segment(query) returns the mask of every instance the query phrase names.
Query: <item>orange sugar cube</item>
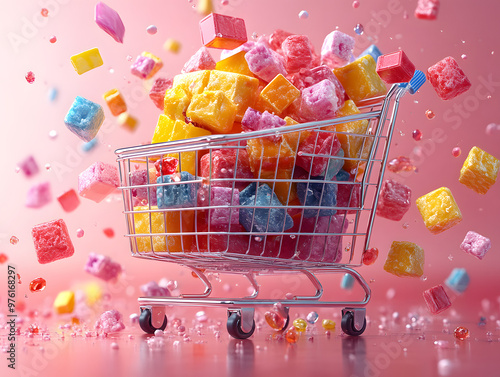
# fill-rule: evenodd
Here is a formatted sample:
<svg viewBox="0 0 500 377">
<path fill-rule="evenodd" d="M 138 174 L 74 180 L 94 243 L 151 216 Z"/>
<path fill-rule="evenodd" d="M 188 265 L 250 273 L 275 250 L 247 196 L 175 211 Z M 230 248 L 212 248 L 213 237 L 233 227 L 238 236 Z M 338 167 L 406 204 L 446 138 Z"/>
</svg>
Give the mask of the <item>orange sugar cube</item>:
<svg viewBox="0 0 500 377">
<path fill-rule="evenodd" d="M 400 241 L 394 241 L 392 244 L 388 254 L 387 259 L 384 265 L 384 270 L 399 277 L 419 277 L 423 275 L 424 261 L 425 261 L 424 250 L 419 246 L 411 242 Z"/>
<path fill-rule="evenodd" d="M 117 116 L 127 111 L 127 106 L 119 90 L 117 89 L 112 89 L 104 93 L 103 97 L 107 104 L 113 116 Z"/>
<path fill-rule="evenodd" d="M 259 96 L 258 103 L 262 106 L 262 110 L 266 110 L 272 113 L 279 115 L 291 104 L 298 98 L 300 97 L 300 91 L 281 74 L 279 74 L 270 82 L 269 82 L 261 92 Z M 261 111 L 258 107 L 257 110 Z"/>
<path fill-rule="evenodd" d="M 222 71 L 236 73 L 252 77 L 255 77 L 250 70 L 247 62 L 245 58 L 246 51 L 241 51 L 217 62 L 215 70 Z"/>
</svg>

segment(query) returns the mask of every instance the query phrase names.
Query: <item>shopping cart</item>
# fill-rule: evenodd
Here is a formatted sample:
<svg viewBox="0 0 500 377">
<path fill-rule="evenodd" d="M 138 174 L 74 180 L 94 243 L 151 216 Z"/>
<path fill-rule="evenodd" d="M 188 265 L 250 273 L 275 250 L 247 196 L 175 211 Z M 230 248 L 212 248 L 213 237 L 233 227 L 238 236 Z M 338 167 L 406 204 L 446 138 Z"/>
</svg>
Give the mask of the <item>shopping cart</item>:
<svg viewBox="0 0 500 377">
<path fill-rule="evenodd" d="M 371 296 L 370 288 L 360 274 L 352 268 L 361 266 L 362 253 L 369 248 L 376 208 L 400 100 L 411 87 L 394 84 L 385 96 L 371 99 L 357 105 L 361 113 L 335 119 L 298 124 L 271 130 L 203 137 L 120 149 L 116 151 L 129 240 L 133 257 L 176 263 L 190 268 L 206 287 L 201 294 L 183 294 L 177 297 L 140 297 L 140 326 L 147 334 L 166 327 L 165 307 L 173 305 L 194 306 L 222 306 L 228 309 L 227 331 L 238 340 L 250 337 L 255 330 L 254 307 L 270 307 L 279 303 L 286 317 L 285 330 L 289 321 L 289 310 L 291 306 L 312 307 L 333 306 L 342 308 L 341 330 L 350 335 L 361 335 L 366 328 L 365 307 Z M 281 299 L 261 299 L 257 277 L 261 275 L 287 273 L 300 273 L 310 281 L 317 293 L 309 296 L 287 294 Z M 323 287 L 317 276 L 324 273 L 350 274 L 364 291 L 364 299 L 357 301 L 322 301 Z M 211 297 L 212 287 L 208 273 L 237 273 L 246 277 L 254 290 L 253 295 L 232 299 Z M 296 142 L 291 165 L 281 143 L 274 157 L 260 148 L 261 155 L 253 158 L 253 176 L 243 174 L 250 145 L 261 145 L 270 140 L 277 142 L 283 138 Z M 318 153 L 317 144 L 334 135 L 349 139 L 359 150 L 359 157 L 347 156 L 339 151 L 335 155 L 323 149 Z M 191 174 L 156 178 L 154 163 L 163 163 L 165 157 L 177 157 L 180 171 L 194 169 Z M 322 177 L 314 177 L 294 164 L 299 157 L 316 164 L 328 162 Z M 332 178 L 326 172 L 347 161 L 353 166 L 348 179 Z M 338 132 L 336 125 L 350 123 L 366 124 L 362 133 Z M 312 153 L 296 150 L 299 141 L 314 134 L 316 139 Z M 224 192 L 240 192 L 240 203 L 232 195 L 228 204 L 215 199 L 219 187 L 227 188 Z M 221 154 L 232 156 L 229 169 L 216 165 Z M 328 200 L 332 190 L 344 198 L 335 202 Z M 226 224 L 214 226 L 214 220 L 226 219 Z M 200 159 L 204 159 L 204 172 L 200 171 Z M 271 199 L 281 193 L 279 203 Z M 133 178 L 142 174 L 143 182 Z M 240 224 L 247 221 L 247 230 Z M 299 190 L 304 197 L 297 199 Z M 313 202 L 306 202 L 311 195 Z M 239 215 L 239 221 L 232 220 Z"/>
</svg>

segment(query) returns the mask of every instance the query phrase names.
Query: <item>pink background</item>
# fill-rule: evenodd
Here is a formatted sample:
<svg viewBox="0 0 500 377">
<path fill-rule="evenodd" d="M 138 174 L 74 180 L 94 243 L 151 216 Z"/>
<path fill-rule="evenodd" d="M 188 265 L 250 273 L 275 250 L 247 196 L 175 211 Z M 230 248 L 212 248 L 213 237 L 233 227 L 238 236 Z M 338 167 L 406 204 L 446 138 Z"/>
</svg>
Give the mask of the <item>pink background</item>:
<svg viewBox="0 0 500 377">
<path fill-rule="evenodd" d="M 10 2 L 0 16 L 0 47 L 2 59 L 0 101 L 3 136 L 0 141 L 2 215 L 0 219 L 0 251 L 8 255 L 10 263 L 16 265 L 22 279 L 17 300 L 24 298 L 29 308 L 49 308 L 57 292 L 97 280 L 82 270 L 90 251 L 105 254 L 124 265 L 127 273 L 118 283 L 107 288 L 114 298 L 125 297 L 132 311 L 138 309 L 135 301 L 141 284 L 164 277 L 177 280 L 182 290 L 196 287 L 196 281 L 180 267 L 131 258 L 127 240 L 123 237 L 125 226 L 120 195 L 115 195 L 98 204 L 83 198 L 78 209 L 71 213 L 64 213 L 55 197 L 70 188 L 77 188 L 77 175 L 97 160 L 115 164 L 114 149 L 150 142 L 159 112 L 147 96 L 150 82 L 143 82 L 130 74 L 129 54 L 134 58 L 144 50 L 162 57 L 165 65 L 157 76 L 170 77 L 178 73 L 187 59 L 201 46 L 198 24 L 201 17 L 187 0 L 106 1 L 108 5 L 118 11 L 126 27 L 124 45 L 119 44 L 97 27 L 93 19 L 95 1 L 52 0 L 48 1 Z M 413 206 L 400 223 L 376 218 L 372 245 L 380 249 L 380 258 L 374 266 L 358 269 L 372 286 L 374 303 L 369 312 L 387 304 L 386 293 L 391 287 L 397 291 L 392 305 L 423 306 L 421 291 L 443 282 L 454 267 L 466 267 L 471 279 L 469 291 L 455 301 L 454 310 L 469 311 L 474 317 L 482 310 L 481 301 L 486 298 L 496 306 L 500 296 L 498 266 L 500 262 L 498 224 L 500 186 L 498 182 L 484 197 L 458 183 L 459 170 L 470 148 L 475 145 L 500 158 L 500 132 L 489 136 L 485 132 L 488 123 L 499 122 L 500 65 L 498 7 L 493 0 L 472 3 L 466 0 L 442 1 L 438 21 L 417 20 L 413 15 L 416 0 L 361 0 L 359 9 L 353 9 L 351 1 L 229 0 L 228 6 L 215 2 L 215 11 L 245 19 L 248 36 L 267 34 L 278 28 L 310 36 L 318 52 L 324 37 L 336 28 L 353 36 L 356 23 L 364 24 L 365 34 L 357 37 L 356 54 L 368 47 L 370 37 L 385 54 L 402 48 L 416 66 L 423 71 L 446 56 L 454 56 L 473 84 L 470 91 L 450 101 L 441 101 L 428 83 L 415 96 L 406 96 L 402 101 L 390 157 L 401 155 L 410 156 L 418 167 L 418 173 L 402 175 L 387 174 L 412 188 Z M 431 235 L 425 227 L 414 203 L 415 199 L 441 186 L 450 187 L 464 217 L 462 223 L 439 235 Z M 99 134 L 99 146 L 89 153 L 80 152 L 81 141 L 64 127 L 63 118 L 77 94 L 103 105 L 107 120 Z M 46 265 L 38 265 L 30 232 L 33 225 L 62 217 L 68 225 L 76 251 L 73 257 Z M 426 251 L 425 280 L 396 278 L 382 269 L 390 245 L 393 240 L 417 242 Z M 104 104 L 102 93 L 116 86 L 124 94 L 131 114 L 141 121 L 134 134 L 121 128 Z M 484 260 L 480 261 L 460 250 L 459 245 L 469 229 L 491 238 L 493 246 Z M 98 46 L 104 61 L 104 66 L 78 76 L 70 63 L 70 55 Z M 33 183 L 50 181 L 54 200 L 40 210 L 25 208 L 26 192 Z M 29 179 L 15 171 L 16 164 L 32 153 L 42 169 L 39 174 Z M 45 277 L 48 287 L 42 293 L 31 294 L 26 286 L 35 277 Z M 183 44 L 178 56 L 162 49 L 166 38 L 175 38 Z M 281 291 L 286 278 L 271 281 L 271 289 Z M 46 95 L 51 87 L 58 89 L 58 97 L 52 104 Z M 418 127 L 424 138 L 417 143 L 412 139 L 411 132 Z M 36 82 L 30 85 L 24 77 L 29 70 L 36 74 Z M 146 28 L 150 23 L 159 27 L 156 35 L 147 35 Z M 108 227 L 114 228 L 115 238 L 107 238 L 102 230 Z M 452 147 L 462 147 L 462 155 L 456 158 L 451 155 Z M 424 114 L 427 109 L 433 110 L 437 117 L 429 121 Z M 42 5 L 49 9 L 49 18 L 39 16 Z M 301 9 L 309 12 L 309 19 L 298 19 Z M 235 284 L 234 277 L 223 277 L 222 283 Z M 84 238 L 76 238 L 77 228 L 85 229 Z M 21 241 L 11 246 L 9 238 L 14 235 Z M 57 131 L 57 139 L 48 137 L 51 130 Z M 48 43 L 52 34 L 58 38 L 55 44 Z M 11 43 L 17 35 L 19 45 Z M 296 280 L 298 288 L 303 280 Z M 48 162 L 50 170 L 43 169 Z"/>
</svg>

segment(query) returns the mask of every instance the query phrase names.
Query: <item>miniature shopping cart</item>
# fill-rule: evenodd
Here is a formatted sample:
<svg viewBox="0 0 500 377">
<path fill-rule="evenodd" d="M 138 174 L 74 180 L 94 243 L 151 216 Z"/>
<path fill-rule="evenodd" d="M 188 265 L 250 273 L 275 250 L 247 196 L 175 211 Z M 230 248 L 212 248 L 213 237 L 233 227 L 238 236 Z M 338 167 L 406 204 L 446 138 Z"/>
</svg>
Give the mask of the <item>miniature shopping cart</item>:
<svg viewBox="0 0 500 377">
<path fill-rule="evenodd" d="M 275 129 L 223 135 L 217 135 L 120 149 L 116 151 L 124 203 L 124 209 L 132 255 L 136 257 L 175 263 L 190 268 L 206 287 L 201 294 L 183 294 L 177 297 L 140 297 L 140 326 L 147 334 L 166 327 L 165 307 L 174 305 L 227 307 L 228 313 L 227 329 L 230 335 L 239 339 L 249 338 L 255 330 L 254 307 L 271 307 L 279 302 L 286 316 L 287 327 L 291 306 L 312 307 L 333 306 L 342 308 L 341 330 L 350 335 L 361 335 L 366 328 L 365 307 L 372 295 L 366 281 L 352 268 L 361 266 L 362 253 L 368 249 L 379 195 L 400 100 L 411 87 L 394 84 L 385 96 L 374 98 L 357 105 L 361 113 L 335 119 L 290 125 Z M 271 157 L 262 149 L 262 158 L 253 158 L 253 176 L 241 174 L 249 146 L 275 142 L 283 139 L 299 142 L 315 134 L 316 144 L 332 135 L 342 136 L 359 150 L 359 156 L 347 156 L 340 151 L 334 155 L 315 146 L 310 151 L 298 151 L 294 158 L 304 158 L 314 164 L 328 162 L 322 176 L 316 177 L 293 164 L 284 168 L 279 159 L 285 159 L 282 144 L 278 148 L 270 171 L 263 168 Z M 310 281 L 317 293 L 309 296 L 286 294 L 281 300 L 259 298 L 258 276 L 281 273 L 300 273 Z M 323 287 L 317 276 L 324 273 L 350 274 L 362 288 L 365 297 L 359 301 L 322 301 Z M 212 287 L 208 273 L 230 273 L 245 276 L 254 288 L 253 295 L 232 299 L 211 297 Z M 164 161 L 165 157 L 176 157 L 179 162 L 178 171 L 195 170 L 188 174 L 174 174 L 167 179 L 155 176 L 155 163 Z M 213 194 L 222 186 L 226 193 L 239 191 L 239 203 L 233 195 L 230 202 L 221 204 Z M 357 123 L 366 124 L 361 133 L 341 132 L 336 125 Z M 232 166 L 221 169 L 216 165 L 217 155 L 233 155 Z M 348 179 L 340 180 L 337 170 L 348 160 L 352 168 Z M 212 224 L 212 217 L 227 219 L 226 227 Z M 337 194 L 337 202 L 325 200 L 330 193 L 327 186 Z M 258 194 L 264 192 L 267 197 L 270 201 L 264 206 Z M 312 192 L 317 202 L 307 202 L 306 198 Z M 281 193 L 280 202 L 270 199 Z M 336 176 L 326 176 L 331 167 Z M 143 182 L 134 178 L 142 172 Z M 205 175 L 199 170 L 204 162 Z M 247 223 L 247 228 L 242 227 L 243 217 Z M 215 169 L 225 170 L 217 176 Z M 299 190 L 305 196 L 297 198 Z M 188 195 L 196 195 L 194 202 Z"/>
</svg>

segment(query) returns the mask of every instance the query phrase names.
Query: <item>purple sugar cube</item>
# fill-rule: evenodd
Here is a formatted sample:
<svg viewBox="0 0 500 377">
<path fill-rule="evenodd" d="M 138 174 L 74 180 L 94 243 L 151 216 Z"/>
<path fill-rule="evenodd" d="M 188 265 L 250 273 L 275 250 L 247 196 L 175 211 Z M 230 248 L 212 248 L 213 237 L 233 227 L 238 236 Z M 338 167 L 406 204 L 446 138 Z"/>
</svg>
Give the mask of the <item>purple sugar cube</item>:
<svg viewBox="0 0 500 377">
<path fill-rule="evenodd" d="M 117 188 L 119 184 L 118 170 L 116 166 L 100 162 L 96 162 L 80 174 L 78 178 L 78 187 L 79 195 L 94 201 L 98 203 Z"/>
<path fill-rule="evenodd" d="M 141 286 L 140 288 L 144 296 L 153 297 L 164 296 L 168 297 L 171 296 L 170 290 L 166 288 L 159 285 L 155 281 L 151 281 Z"/>
<path fill-rule="evenodd" d="M 300 117 L 307 121 L 330 119 L 334 117 L 344 102 L 344 98 L 339 98 L 339 93 L 336 86 L 332 81 L 325 79 L 316 84 L 313 85 L 302 90 L 301 96 L 300 113 Z"/>
<path fill-rule="evenodd" d="M 405 185 L 393 180 L 384 180 L 380 193 L 377 207 L 376 214 L 380 216 L 391 220 L 398 221 L 402 219 L 405 213 L 409 210 L 411 203 L 411 189 Z"/>
<path fill-rule="evenodd" d="M 476 257 L 481 260 L 482 260 L 487 252 L 491 247 L 491 243 L 490 239 L 479 234 L 473 231 L 469 231 L 460 246 L 461 249 L 467 253 L 472 255 Z"/>
<path fill-rule="evenodd" d="M 108 333 L 120 331 L 124 329 L 125 327 L 122 320 L 122 315 L 116 310 L 110 310 L 101 314 L 95 325 L 96 330 L 100 330 L 104 333 Z"/>
<path fill-rule="evenodd" d="M 325 37 L 321 50 L 321 58 L 322 64 L 326 64 L 331 68 L 341 67 L 348 63 L 351 57 L 355 42 L 355 38 L 336 30 Z"/>
<path fill-rule="evenodd" d="M 209 50 L 203 45 L 185 64 L 180 73 L 187 73 L 202 70 L 211 70 L 215 69 L 216 63 L 210 54 Z"/>
<path fill-rule="evenodd" d="M 239 224 L 239 208 L 229 208 L 240 204 L 239 197 L 239 190 L 226 187 L 211 187 L 210 191 L 210 206 L 223 206 L 226 208 L 211 208 L 209 217 L 210 225 L 219 226 L 219 225 L 227 227 L 228 224 Z"/>
<path fill-rule="evenodd" d="M 197 198 L 198 182 L 189 182 L 195 180 L 194 176 L 189 173 L 184 171 L 184 172 L 161 176 L 157 178 L 157 183 L 166 185 L 157 186 L 157 202 L 158 208 L 178 208 L 195 207 L 197 203 Z"/>
<path fill-rule="evenodd" d="M 95 21 L 100 28 L 111 36 L 116 42 L 123 43 L 125 28 L 123 23 L 118 13 L 114 10 L 105 4 L 101 2 L 96 4 L 95 11 Z"/>
<path fill-rule="evenodd" d="M 131 73 L 138 77 L 142 79 L 145 79 L 151 72 L 155 66 L 155 61 L 152 59 L 148 57 L 141 55 L 139 55 L 134 62 L 131 67 Z"/>
<path fill-rule="evenodd" d="M 263 80 L 270 83 L 278 74 L 287 75 L 281 56 L 260 42 L 258 43 L 244 55 L 248 64 L 250 71 Z"/>
<path fill-rule="evenodd" d="M 157 205 L 157 190 L 156 186 L 147 187 L 142 188 L 134 188 L 131 190 L 132 196 L 140 200 L 148 200 L 148 190 L 149 192 L 149 201 L 150 205 L 155 206 Z M 156 183 L 156 180 L 150 180 L 148 183 L 148 177 L 150 177 L 146 169 L 140 169 L 132 172 L 130 178 L 130 186 L 151 185 Z M 156 176 L 153 177 L 156 179 Z"/>
<path fill-rule="evenodd" d="M 19 163 L 18 166 L 28 178 L 34 175 L 39 172 L 39 168 L 33 156 L 30 155 Z"/>
<path fill-rule="evenodd" d="M 84 267 L 85 271 L 89 273 L 94 276 L 107 281 L 114 279 L 121 273 L 122 269 L 121 265 L 119 263 L 112 261 L 108 256 L 101 255 L 94 253 L 90 253 L 87 261 Z"/>
<path fill-rule="evenodd" d="M 50 182 L 44 182 L 37 184 L 33 185 L 28 191 L 26 201 L 26 207 L 31 208 L 39 208 L 47 204 L 51 201 L 52 197 L 50 187 Z"/>
<path fill-rule="evenodd" d="M 286 121 L 281 118 L 266 111 L 262 113 L 249 107 L 246 111 L 241 122 L 242 128 L 245 131 L 255 131 L 272 129 L 281 127 L 286 126 Z M 281 140 L 281 135 L 275 135 L 268 137 L 271 141 L 278 142 Z"/>
</svg>

